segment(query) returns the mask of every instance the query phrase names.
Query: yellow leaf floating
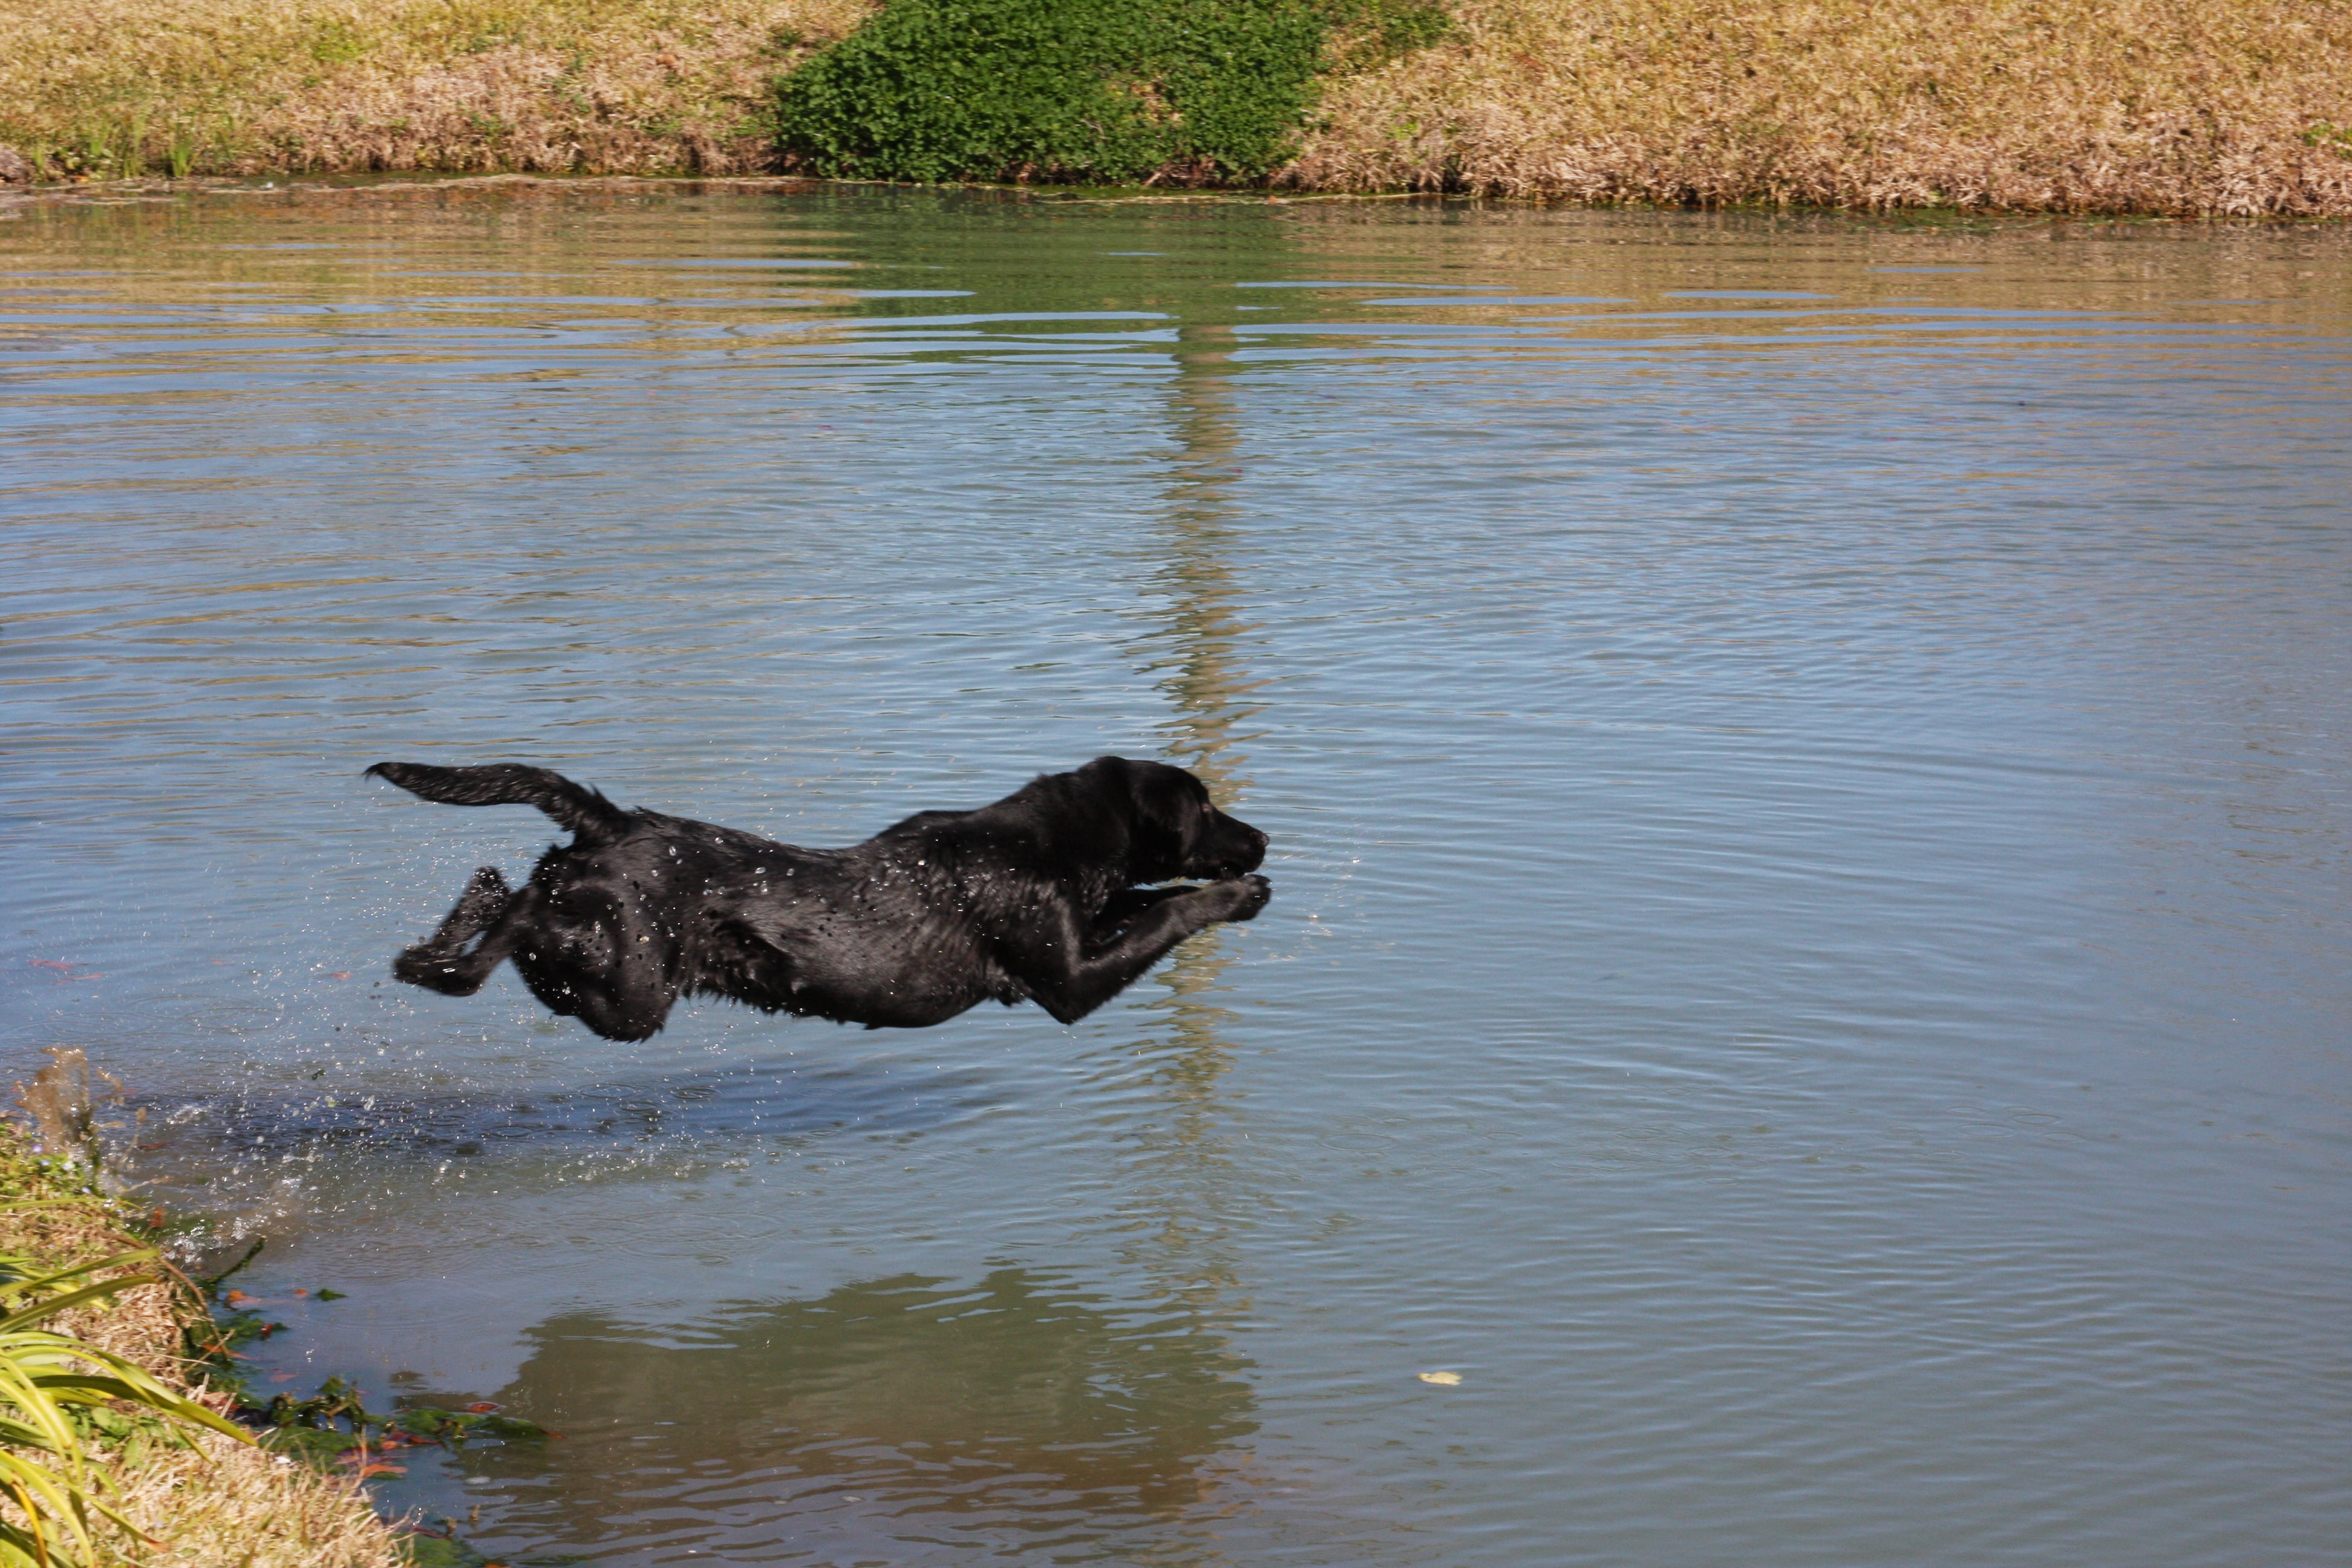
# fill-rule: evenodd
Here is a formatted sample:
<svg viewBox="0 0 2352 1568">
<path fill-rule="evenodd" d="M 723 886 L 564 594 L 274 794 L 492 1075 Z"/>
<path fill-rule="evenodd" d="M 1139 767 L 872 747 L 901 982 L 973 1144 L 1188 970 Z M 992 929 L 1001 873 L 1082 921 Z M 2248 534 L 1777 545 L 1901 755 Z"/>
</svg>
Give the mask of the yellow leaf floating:
<svg viewBox="0 0 2352 1568">
<path fill-rule="evenodd" d="M 1418 1373 L 1419 1380 L 1428 1384 L 1447 1386 L 1458 1385 L 1463 1382 L 1461 1373 L 1452 1371 L 1427 1371 Z"/>
</svg>

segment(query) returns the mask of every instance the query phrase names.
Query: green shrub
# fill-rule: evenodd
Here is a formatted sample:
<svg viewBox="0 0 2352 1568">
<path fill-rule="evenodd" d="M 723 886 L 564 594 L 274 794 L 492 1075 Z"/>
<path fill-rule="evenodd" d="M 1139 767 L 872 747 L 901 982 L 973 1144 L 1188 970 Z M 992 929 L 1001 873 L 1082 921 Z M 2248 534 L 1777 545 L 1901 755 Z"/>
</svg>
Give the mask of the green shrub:
<svg viewBox="0 0 2352 1568">
<path fill-rule="evenodd" d="M 919 181 L 993 178 L 1130 182 L 1156 175 L 1195 184 L 1258 179 L 1286 161 L 1309 110 L 1332 33 L 1345 27 L 1372 37 L 1380 53 L 1420 46 L 1444 34 L 1446 13 L 1426 0 L 895 0 L 877 19 L 779 82 L 776 127 L 781 143 L 804 164 L 828 175 Z"/>
</svg>

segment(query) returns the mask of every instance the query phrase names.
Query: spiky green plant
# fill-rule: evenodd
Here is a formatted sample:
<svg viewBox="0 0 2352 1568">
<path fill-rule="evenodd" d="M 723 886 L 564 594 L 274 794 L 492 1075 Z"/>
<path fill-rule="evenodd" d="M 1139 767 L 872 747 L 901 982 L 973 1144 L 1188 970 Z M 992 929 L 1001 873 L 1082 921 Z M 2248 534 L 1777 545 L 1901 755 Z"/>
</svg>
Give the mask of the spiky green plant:
<svg viewBox="0 0 2352 1568">
<path fill-rule="evenodd" d="M 157 1275 L 135 1274 L 76 1285 L 89 1276 L 152 1260 L 158 1251 L 147 1247 L 0 1285 L 0 1299 L 10 1310 L 0 1320 L 0 1496 L 15 1502 L 16 1518 L 0 1518 L 0 1568 L 68 1568 L 91 1560 L 99 1521 L 139 1537 L 137 1529 L 107 1501 L 114 1483 L 89 1451 L 89 1416 L 124 1402 L 170 1422 L 219 1431 L 249 1443 L 249 1435 L 212 1411 L 168 1387 L 138 1364 L 74 1336 L 37 1326 L 57 1314 L 161 1279 Z"/>
</svg>

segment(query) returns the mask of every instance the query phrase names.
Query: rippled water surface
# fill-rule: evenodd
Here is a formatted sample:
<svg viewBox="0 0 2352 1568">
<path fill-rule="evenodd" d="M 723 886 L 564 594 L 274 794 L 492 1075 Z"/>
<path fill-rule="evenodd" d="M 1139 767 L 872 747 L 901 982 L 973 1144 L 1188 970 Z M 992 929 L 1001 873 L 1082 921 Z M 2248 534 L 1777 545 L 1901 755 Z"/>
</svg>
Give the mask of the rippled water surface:
<svg viewBox="0 0 2352 1568">
<path fill-rule="evenodd" d="M 1467 1565 L 2310 1564 L 2352 1554 L 2347 769 L 2352 730 L 2352 243 L 2327 230 L 1930 225 L 1360 204 L 1045 202 L 980 194 L 472 188 L 211 194 L 123 205 L 20 205 L 0 222 L 7 1060 L 80 1044 L 131 1086 L 125 1156 L 216 1237 L 269 1236 L 247 1285 L 288 1325 L 258 1363 L 264 1391 L 354 1373 L 378 1402 L 492 1399 L 560 1428 L 562 1440 L 415 1461 L 386 1500 L 456 1517 L 501 1562 Z M 509 974 L 465 1002 L 397 987 L 384 970 L 485 862 L 520 872 L 551 835 L 533 813 L 434 807 L 358 775 L 376 759 L 544 762 L 636 804 L 826 845 L 920 808 L 976 805 L 1105 751 L 1187 763 L 1276 840 L 1267 914 L 1205 937 L 1080 1027 L 992 1007 L 931 1031 L 865 1033 L 699 1005 L 634 1047 L 544 1016 Z"/>
</svg>

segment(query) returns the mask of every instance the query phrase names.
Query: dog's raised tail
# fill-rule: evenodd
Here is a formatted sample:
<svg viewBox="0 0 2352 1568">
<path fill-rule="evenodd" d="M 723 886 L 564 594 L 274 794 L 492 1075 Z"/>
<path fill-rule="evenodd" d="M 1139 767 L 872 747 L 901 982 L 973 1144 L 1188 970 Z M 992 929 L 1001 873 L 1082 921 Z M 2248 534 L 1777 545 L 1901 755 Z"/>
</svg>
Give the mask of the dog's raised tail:
<svg viewBox="0 0 2352 1568">
<path fill-rule="evenodd" d="M 595 790 L 545 769 L 515 763 L 461 767 L 446 767 L 385 761 L 366 769 L 367 775 L 382 777 L 425 799 L 445 804 L 477 805 L 520 804 L 535 806 L 574 835 L 576 847 L 595 847 L 620 837 L 629 826 L 628 814 Z"/>
</svg>

